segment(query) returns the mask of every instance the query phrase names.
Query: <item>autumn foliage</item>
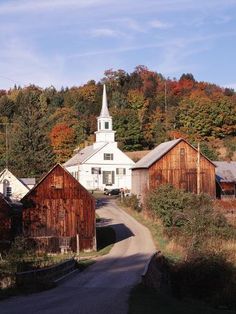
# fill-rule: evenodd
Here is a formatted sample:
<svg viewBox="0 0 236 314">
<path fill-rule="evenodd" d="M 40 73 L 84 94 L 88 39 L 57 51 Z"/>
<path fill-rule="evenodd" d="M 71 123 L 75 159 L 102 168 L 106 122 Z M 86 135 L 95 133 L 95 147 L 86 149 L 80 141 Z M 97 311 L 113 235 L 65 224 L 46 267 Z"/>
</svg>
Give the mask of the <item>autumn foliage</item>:
<svg viewBox="0 0 236 314">
<path fill-rule="evenodd" d="M 50 133 L 50 138 L 52 147 L 54 152 L 56 156 L 56 161 L 61 163 L 66 161 L 72 155 L 75 142 L 75 130 L 63 123 L 59 123 L 54 126 Z"/>
</svg>

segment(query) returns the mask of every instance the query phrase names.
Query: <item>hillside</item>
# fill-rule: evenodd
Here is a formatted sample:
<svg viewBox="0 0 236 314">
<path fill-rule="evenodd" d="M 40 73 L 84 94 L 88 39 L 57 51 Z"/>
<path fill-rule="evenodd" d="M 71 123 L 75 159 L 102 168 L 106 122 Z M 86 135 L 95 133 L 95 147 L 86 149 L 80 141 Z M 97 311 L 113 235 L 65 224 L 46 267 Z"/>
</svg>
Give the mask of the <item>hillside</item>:
<svg viewBox="0 0 236 314">
<path fill-rule="evenodd" d="M 93 136 L 97 126 L 96 117 L 100 114 L 102 91 L 102 83 L 106 84 L 108 93 L 109 109 L 112 118 L 117 140 L 121 149 L 128 152 L 132 151 L 149 150 L 165 140 L 181 137 L 188 139 L 193 145 L 200 141 L 202 145 L 202 151 L 210 158 L 214 160 L 218 158 L 232 160 L 236 160 L 236 95 L 234 90 L 220 87 L 210 83 L 196 81 L 192 74 L 183 74 L 179 80 L 173 79 L 165 79 L 161 74 L 152 71 L 143 66 L 137 66 L 133 72 L 128 73 L 123 70 L 109 70 L 105 72 L 105 76 L 98 82 L 91 80 L 86 85 L 56 90 L 53 86 L 43 89 L 33 85 L 25 87 L 16 86 L 9 90 L 0 90 L 0 169 L 4 168 L 6 161 L 6 138 L 8 150 L 8 164 L 10 169 L 20 176 L 39 176 L 46 171 L 56 162 L 63 162 L 69 158 L 76 147 L 93 142 Z M 139 158 L 134 154 L 133 159 Z"/>
</svg>

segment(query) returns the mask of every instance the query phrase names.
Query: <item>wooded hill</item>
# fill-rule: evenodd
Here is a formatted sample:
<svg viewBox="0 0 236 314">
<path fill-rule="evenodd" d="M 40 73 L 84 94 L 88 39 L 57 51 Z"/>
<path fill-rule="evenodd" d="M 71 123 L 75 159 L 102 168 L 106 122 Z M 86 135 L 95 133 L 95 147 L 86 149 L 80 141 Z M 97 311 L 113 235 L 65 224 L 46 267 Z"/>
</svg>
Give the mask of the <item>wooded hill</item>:
<svg viewBox="0 0 236 314">
<path fill-rule="evenodd" d="M 53 86 L 43 89 L 33 85 L 24 88 L 16 86 L 9 90 L 0 90 L 0 169 L 5 168 L 6 152 L 6 126 L 2 123 L 9 123 L 7 127 L 8 164 L 10 169 L 18 176 L 40 176 L 50 168 L 56 162 L 63 162 L 71 156 L 75 148 L 93 142 L 97 125 L 96 118 L 100 112 L 102 100 L 102 84 L 106 82 L 109 105 L 109 110 L 113 118 L 114 129 L 119 146 L 123 151 L 147 150 L 168 139 L 183 137 L 193 143 L 201 140 L 203 150 L 209 158 L 218 159 L 217 151 L 221 150 L 224 154 L 224 158 L 232 159 L 236 150 L 236 93 L 232 89 L 224 88 L 205 82 L 197 82 L 191 74 L 183 74 L 179 80 L 173 79 L 165 79 L 161 74 L 152 71 L 143 66 L 137 66 L 132 73 L 128 73 L 123 70 L 107 70 L 104 77 L 97 83 L 93 80 L 82 86 L 67 88 L 56 90 Z"/>
</svg>

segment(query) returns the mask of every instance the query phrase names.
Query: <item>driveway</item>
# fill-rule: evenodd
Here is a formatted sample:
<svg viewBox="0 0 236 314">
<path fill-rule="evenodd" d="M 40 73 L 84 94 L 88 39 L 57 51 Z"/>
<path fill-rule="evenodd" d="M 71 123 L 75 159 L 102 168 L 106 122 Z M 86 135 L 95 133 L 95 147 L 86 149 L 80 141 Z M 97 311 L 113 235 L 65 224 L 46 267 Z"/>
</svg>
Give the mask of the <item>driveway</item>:
<svg viewBox="0 0 236 314">
<path fill-rule="evenodd" d="M 85 314 L 120 314 L 127 313 L 128 309 L 128 299 L 131 288 L 140 281 L 145 264 L 155 249 L 149 230 L 140 224 L 115 204 L 115 200 L 109 199 L 106 204 L 97 210 L 98 215 L 104 219 L 105 223 L 113 226 L 116 232 L 117 238 L 117 242 L 108 255 L 98 258 L 97 262 L 84 271 L 76 275 L 54 289 L 26 296 L 14 297 L 0 302 L 0 313 L 17 314 L 39 313 L 56 314 L 68 314 L 72 313 Z"/>
</svg>

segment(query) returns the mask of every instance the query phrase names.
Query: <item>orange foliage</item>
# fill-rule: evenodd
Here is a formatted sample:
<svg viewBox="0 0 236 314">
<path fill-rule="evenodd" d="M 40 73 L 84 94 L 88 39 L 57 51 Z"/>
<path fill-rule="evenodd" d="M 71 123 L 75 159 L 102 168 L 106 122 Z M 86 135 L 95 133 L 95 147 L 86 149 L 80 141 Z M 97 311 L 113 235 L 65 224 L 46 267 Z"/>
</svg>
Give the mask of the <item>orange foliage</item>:
<svg viewBox="0 0 236 314">
<path fill-rule="evenodd" d="M 58 124 L 54 126 L 50 133 L 50 138 L 53 149 L 53 150 L 56 155 L 57 162 L 63 162 L 67 160 L 71 155 L 73 151 L 73 149 L 75 145 L 75 141 L 76 135 L 74 129 L 70 127 L 63 123 L 58 123 Z"/>
</svg>

